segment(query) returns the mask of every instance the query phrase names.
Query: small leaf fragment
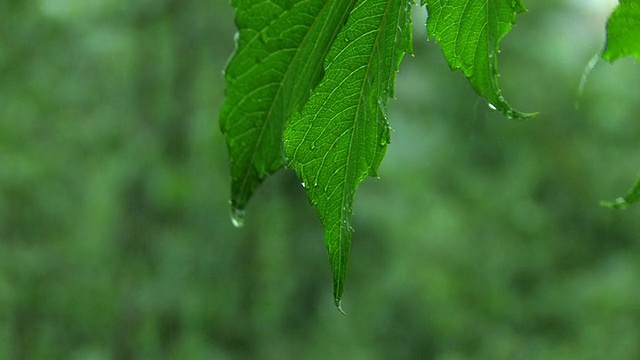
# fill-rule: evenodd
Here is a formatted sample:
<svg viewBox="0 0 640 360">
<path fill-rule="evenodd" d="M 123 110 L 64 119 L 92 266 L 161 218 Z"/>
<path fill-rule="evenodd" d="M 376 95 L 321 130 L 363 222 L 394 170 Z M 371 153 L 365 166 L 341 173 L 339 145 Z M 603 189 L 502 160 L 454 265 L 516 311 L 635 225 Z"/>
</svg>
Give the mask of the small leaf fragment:
<svg viewBox="0 0 640 360">
<path fill-rule="evenodd" d="M 358 0 L 356 5 L 326 58 L 325 75 L 300 113 L 292 116 L 285 126 L 285 152 L 289 160 L 288 166 L 294 169 L 305 186 L 307 196 L 314 206 L 325 229 L 324 235 L 333 276 L 333 290 L 335 305 L 340 307 L 352 237 L 351 219 L 354 194 L 359 184 L 368 176 L 375 174 L 389 142 L 389 128 L 387 120 L 387 104 L 394 91 L 395 76 L 404 53 L 411 51 L 411 28 L 410 3 L 405 0 Z"/>
<path fill-rule="evenodd" d="M 607 23 L 607 35 L 606 46 L 602 56 L 603 59 L 612 62 L 622 57 L 633 56 L 640 62 L 640 0 L 620 0 L 618 6 L 611 14 Z"/>
<path fill-rule="evenodd" d="M 635 202 L 640 201 L 640 176 L 637 181 L 630 191 L 624 197 L 620 197 L 611 202 L 602 201 L 600 205 L 615 209 L 625 209 Z"/>
<path fill-rule="evenodd" d="M 522 113 L 512 108 L 506 101 L 502 94 L 498 84 L 498 65 L 497 56 L 499 52 L 499 42 L 510 30 L 516 19 L 516 14 L 526 11 L 521 0 L 426 0 L 428 14 L 427 23 L 428 34 L 438 42 L 448 63 L 452 70 L 459 69 L 465 74 L 475 91 L 489 101 L 490 108 L 500 111 L 509 118 L 516 118 L 523 119 L 533 117 L 536 113 Z"/>
</svg>

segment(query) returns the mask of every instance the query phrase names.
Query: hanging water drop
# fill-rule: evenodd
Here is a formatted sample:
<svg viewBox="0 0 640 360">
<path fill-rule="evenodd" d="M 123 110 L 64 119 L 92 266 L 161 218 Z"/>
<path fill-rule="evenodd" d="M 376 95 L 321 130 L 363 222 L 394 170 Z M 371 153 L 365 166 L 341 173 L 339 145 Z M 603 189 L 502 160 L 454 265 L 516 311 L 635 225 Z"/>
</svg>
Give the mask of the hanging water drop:
<svg viewBox="0 0 640 360">
<path fill-rule="evenodd" d="M 627 200 L 623 197 L 619 197 L 615 199 L 615 204 L 618 206 L 623 206 L 628 204 Z"/>
<path fill-rule="evenodd" d="M 231 209 L 231 221 L 233 225 L 237 228 L 244 226 L 245 216 L 245 210 L 234 206 L 232 206 Z"/>
<path fill-rule="evenodd" d="M 305 182 L 302 182 L 301 184 L 303 188 L 306 188 L 306 186 Z"/>
<path fill-rule="evenodd" d="M 346 312 L 342 309 L 341 302 L 342 301 L 338 299 L 334 299 L 335 304 L 338 309 L 339 312 L 346 316 L 347 316 Z"/>
<path fill-rule="evenodd" d="M 497 107 L 493 104 L 492 103 L 488 103 L 488 106 L 491 110 L 496 111 L 497 109 Z"/>
</svg>

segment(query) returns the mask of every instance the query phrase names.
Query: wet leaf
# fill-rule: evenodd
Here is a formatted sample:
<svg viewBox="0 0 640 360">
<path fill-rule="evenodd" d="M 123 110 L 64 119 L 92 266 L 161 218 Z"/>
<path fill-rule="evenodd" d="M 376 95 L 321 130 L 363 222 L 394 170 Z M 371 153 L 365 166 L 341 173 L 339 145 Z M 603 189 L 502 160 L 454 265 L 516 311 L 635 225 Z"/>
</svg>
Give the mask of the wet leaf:
<svg viewBox="0 0 640 360">
<path fill-rule="evenodd" d="M 301 113 L 295 115 L 286 123 L 285 140 L 285 151 L 290 164 L 305 185 L 307 196 L 316 209 L 325 230 L 325 242 L 328 250 L 333 276 L 333 288 L 335 304 L 339 307 L 343 291 L 351 242 L 352 229 L 350 225 L 354 195 L 357 187 L 367 176 L 374 175 L 389 143 L 389 128 L 387 120 L 387 103 L 393 95 L 395 76 L 404 53 L 411 51 L 411 30 L 410 3 L 406 1 L 390 0 L 360 0 L 357 4 L 328 54 L 325 64 L 325 76 L 312 95 Z"/>
<path fill-rule="evenodd" d="M 237 48 L 225 71 L 225 78 L 227 82 L 226 98 L 221 111 L 220 120 L 221 129 L 226 138 L 230 159 L 232 180 L 231 189 L 232 218 L 235 225 L 243 224 L 237 214 L 244 214 L 244 209 L 251 196 L 264 179 L 282 167 L 284 163 L 282 144 L 284 123 L 293 112 L 302 108 L 314 86 L 319 82 L 323 72 L 322 64 L 331 45 L 346 20 L 356 0 L 315 0 L 303 1 L 281 0 L 256 1 L 251 0 L 236 0 L 231 3 L 236 8 Z"/>
<path fill-rule="evenodd" d="M 447 61 L 452 69 L 460 69 L 468 79 L 476 92 L 487 99 L 491 108 L 500 111 L 510 118 L 529 118 L 535 115 L 531 113 L 522 113 L 512 108 L 504 98 L 498 84 L 498 64 L 499 42 L 510 30 L 515 21 L 517 14 L 526 10 L 520 0 L 426 0 L 428 14 L 427 25 L 429 36 L 435 39 L 439 44 Z"/>
<path fill-rule="evenodd" d="M 606 60 L 613 62 L 619 58 L 629 56 L 633 56 L 640 62 L 640 0 L 621 0 L 618 6 L 611 15 L 607 24 L 607 40 L 605 49 L 602 56 Z"/>
</svg>

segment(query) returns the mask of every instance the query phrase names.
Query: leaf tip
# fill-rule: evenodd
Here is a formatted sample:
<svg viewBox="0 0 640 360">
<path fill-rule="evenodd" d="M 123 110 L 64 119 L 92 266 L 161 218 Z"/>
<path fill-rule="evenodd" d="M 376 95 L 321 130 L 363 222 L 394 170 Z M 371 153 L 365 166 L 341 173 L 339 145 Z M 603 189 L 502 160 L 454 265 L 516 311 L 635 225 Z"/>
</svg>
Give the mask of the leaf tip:
<svg viewBox="0 0 640 360">
<path fill-rule="evenodd" d="M 538 112 L 527 113 L 523 113 L 516 111 L 514 111 L 514 113 L 512 117 L 509 117 L 507 114 L 507 117 L 511 119 L 511 118 L 519 120 L 524 120 L 531 119 L 535 117 L 540 113 Z"/>
<path fill-rule="evenodd" d="M 630 204 L 624 197 L 620 197 L 611 202 L 607 201 L 602 201 L 601 200 L 600 205 L 611 209 L 618 209 L 623 210 L 627 208 Z"/>
<path fill-rule="evenodd" d="M 347 314 L 343 309 L 341 305 L 341 299 L 337 298 L 334 300 L 335 305 L 340 313 L 341 313 L 345 316 L 347 316 Z"/>
<path fill-rule="evenodd" d="M 526 120 L 535 117 L 539 114 L 538 112 L 526 113 L 521 112 L 514 109 L 508 104 L 504 100 L 500 99 L 500 101 L 497 106 L 490 102 L 488 104 L 489 108 L 494 111 L 499 111 L 505 116 L 509 119 Z"/>
</svg>

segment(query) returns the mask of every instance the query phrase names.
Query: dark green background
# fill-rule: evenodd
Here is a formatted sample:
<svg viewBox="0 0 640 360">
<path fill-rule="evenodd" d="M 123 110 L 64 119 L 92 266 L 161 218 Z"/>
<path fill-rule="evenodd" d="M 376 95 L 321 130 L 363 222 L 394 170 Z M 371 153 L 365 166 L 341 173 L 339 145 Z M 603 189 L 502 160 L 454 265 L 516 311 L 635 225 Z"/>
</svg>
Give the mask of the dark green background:
<svg viewBox="0 0 640 360">
<path fill-rule="evenodd" d="M 392 142 L 379 172 L 381 180 L 367 179 L 356 194 L 353 246 L 343 305 L 349 316 L 342 316 L 333 306 L 329 265 L 318 221 L 293 173 L 285 170 L 265 182 L 248 208 L 245 228 L 234 229 L 228 217 L 229 177 L 226 149 L 217 119 L 224 92 L 222 70 L 234 47 L 233 8 L 224 0 L 54 0 L 11 0 L 0 3 L 0 359 L 640 359 L 640 206 L 617 212 L 597 205 L 626 193 L 640 169 L 640 65 L 628 59 L 596 65 L 576 110 L 576 92 L 585 63 L 603 46 L 607 4 L 575 1 L 528 1 L 529 9 L 501 45 L 501 84 L 508 100 L 519 110 L 541 112 L 537 119 L 515 122 L 490 111 L 459 72 L 450 72 L 436 44 L 426 40 L 423 9 L 416 17 L 415 57 L 407 57 L 398 76 L 397 99 L 391 103 Z"/>
</svg>

